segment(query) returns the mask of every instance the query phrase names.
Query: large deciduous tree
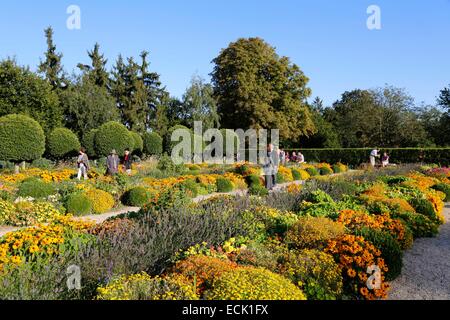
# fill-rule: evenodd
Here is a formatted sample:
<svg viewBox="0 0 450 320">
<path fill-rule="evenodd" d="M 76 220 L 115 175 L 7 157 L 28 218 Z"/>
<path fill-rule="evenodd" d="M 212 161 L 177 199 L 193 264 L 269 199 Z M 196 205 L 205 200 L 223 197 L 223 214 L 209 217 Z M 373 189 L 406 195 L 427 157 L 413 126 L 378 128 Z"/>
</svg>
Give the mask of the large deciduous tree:
<svg viewBox="0 0 450 320">
<path fill-rule="evenodd" d="M 218 109 L 222 127 L 235 129 L 240 128 L 245 129 L 252 128 L 279 129 L 281 138 L 298 141 L 301 136 L 309 135 L 315 131 L 314 125 L 306 104 L 306 99 L 311 95 L 311 90 L 307 87 L 308 79 L 297 65 L 291 63 L 288 57 L 281 57 L 276 53 L 275 49 L 260 38 L 250 38 L 248 39 L 239 39 L 221 51 L 218 57 L 213 60 L 215 66 L 211 75 L 215 94 L 218 104 Z"/>
</svg>

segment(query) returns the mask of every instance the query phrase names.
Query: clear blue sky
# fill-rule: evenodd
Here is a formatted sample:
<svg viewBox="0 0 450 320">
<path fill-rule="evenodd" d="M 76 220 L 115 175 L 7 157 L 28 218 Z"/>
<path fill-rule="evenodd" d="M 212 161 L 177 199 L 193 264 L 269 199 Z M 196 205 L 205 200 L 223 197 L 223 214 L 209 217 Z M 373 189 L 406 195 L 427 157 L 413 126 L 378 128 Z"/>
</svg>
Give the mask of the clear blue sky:
<svg viewBox="0 0 450 320">
<path fill-rule="evenodd" d="M 240 37 L 261 37 L 277 48 L 278 54 L 288 56 L 301 67 L 310 80 L 313 96 L 321 96 L 328 105 L 337 99 L 344 91 L 356 88 L 372 88 L 388 84 L 404 88 L 419 102 L 434 104 L 440 90 L 450 83 L 450 0 L 341 0 L 271 0 L 134 0 L 125 1 L 79 0 L 4 1 L 0 1 L 0 58 L 15 56 L 19 63 L 35 69 L 46 48 L 43 29 L 50 25 L 54 28 L 57 47 L 64 55 L 63 62 L 67 71 L 72 72 L 78 62 L 89 62 L 85 51 L 92 48 L 95 42 L 99 42 L 111 65 L 119 53 L 128 56 L 138 56 L 142 50 L 150 51 L 151 69 L 159 73 L 163 83 L 174 96 L 181 96 L 188 84 L 192 75 L 196 73 L 209 80 L 209 74 L 212 70 L 211 60 L 228 44 Z M 381 8 L 382 29 L 370 31 L 366 28 L 367 6 L 375 4 Z M 81 9 L 81 30 L 70 30 L 66 29 L 67 7 L 76 3 Z"/>
</svg>

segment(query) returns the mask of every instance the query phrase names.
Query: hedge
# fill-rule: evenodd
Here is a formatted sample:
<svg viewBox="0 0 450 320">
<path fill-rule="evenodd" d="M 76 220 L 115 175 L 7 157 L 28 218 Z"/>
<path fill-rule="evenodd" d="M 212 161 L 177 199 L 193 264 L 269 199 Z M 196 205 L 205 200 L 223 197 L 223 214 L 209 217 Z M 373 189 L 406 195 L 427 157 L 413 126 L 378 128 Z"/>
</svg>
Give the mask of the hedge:
<svg viewBox="0 0 450 320">
<path fill-rule="evenodd" d="M 79 150 L 81 146 L 78 137 L 70 130 L 66 128 L 56 128 L 49 135 L 47 143 L 48 147 L 48 151 L 51 156 L 56 159 L 61 159 L 67 157 L 74 156 Z"/>
<path fill-rule="evenodd" d="M 30 161 L 41 158 L 45 150 L 45 137 L 43 129 L 38 122 L 29 117 L 22 115 L 12 114 L 0 118 L 0 160 L 15 162 L 26 161 Z"/>
<path fill-rule="evenodd" d="M 143 135 L 144 147 L 144 153 L 148 155 L 154 155 L 158 156 L 162 154 L 163 150 L 163 140 L 159 134 L 155 132 L 149 133 L 148 132 Z"/>
<path fill-rule="evenodd" d="M 113 149 L 120 155 L 124 154 L 126 149 L 133 150 L 134 140 L 128 129 L 123 125 L 117 122 L 109 122 L 104 124 L 100 127 L 95 135 L 95 148 L 97 156 L 108 156 Z"/>
<path fill-rule="evenodd" d="M 136 154 L 138 155 L 142 154 L 142 153 L 144 146 L 143 140 L 139 133 L 135 132 L 130 132 L 131 135 L 133 139 L 133 149 L 129 151 L 131 151 Z"/>
<path fill-rule="evenodd" d="M 304 155 L 307 162 L 319 162 L 336 163 L 341 162 L 348 165 L 357 166 L 363 163 L 368 163 L 370 153 L 374 148 L 345 148 L 340 149 L 290 149 L 285 151 L 292 152 L 300 152 Z M 414 163 L 434 163 L 446 166 L 450 164 L 450 148 L 380 148 L 381 152 L 387 152 L 390 157 L 390 162 L 395 164 Z"/>
<path fill-rule="evenodd" d="M 93 129 L 88 132 L 84 134 L 83 139 L 83 145 L 86 150 L 87 155 L 92 158 L 98 157 L 95 151 L 95 136 L 98 131 L 98 129 Z"/>
</svg>

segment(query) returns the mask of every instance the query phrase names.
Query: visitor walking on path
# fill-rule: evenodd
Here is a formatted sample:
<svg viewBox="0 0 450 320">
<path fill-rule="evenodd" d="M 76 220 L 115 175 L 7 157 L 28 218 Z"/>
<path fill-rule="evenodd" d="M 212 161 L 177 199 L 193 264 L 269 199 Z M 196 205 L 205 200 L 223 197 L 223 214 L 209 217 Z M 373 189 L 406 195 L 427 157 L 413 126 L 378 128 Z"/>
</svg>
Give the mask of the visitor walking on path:
<svg viewBox="0 0 450 320">
<path fill-rule="evenodd" d="M 80 180 L 81 180 L 82 175 L 86 181 L 88 178 L 87 174 L 89 170 L 90 166 L 89 165 L 89 160 L 84 148 L 81 148 L 79 152 L 79 155 L 77 160 L 78 172 L 77 179 Z"/>
<path fill-rule="evenodd" d="M 120 161 L 118 156 L 115 150 L 113 149 L 110 154 L 107 158 L 107 175 L 116 175 L 118 172 L 119 161 Z"/>
<path fill-rule="evenodd" d="M 377 158 L 381 157 L 379 155 L 379 151 L 376 147 L 375 149 L 371 151 L 370 156 L 370 163 L 372 167 L 375 167 L 376 165 L 376 158 Z"/>
<path fill-rule="evenodd" d="M 132 158 L 129 150 L 125 150 L 125 154 L 123 160 L 123 167 L 125 172 L 129 175 L 131 175 L 132 163 Z"/>
</svg>

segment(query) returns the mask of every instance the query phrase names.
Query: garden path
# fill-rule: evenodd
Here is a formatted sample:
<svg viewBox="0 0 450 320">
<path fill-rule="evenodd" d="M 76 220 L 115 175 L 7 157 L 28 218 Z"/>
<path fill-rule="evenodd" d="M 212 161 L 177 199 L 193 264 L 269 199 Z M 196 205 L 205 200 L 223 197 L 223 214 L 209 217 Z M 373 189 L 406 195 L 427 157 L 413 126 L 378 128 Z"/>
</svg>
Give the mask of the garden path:
<svg viewBox="0 0 450 320">
<path fill-rule="evenodd" d="M 403 270 L 401 276 L 391 283 L 392 288 L 389 297 L 390 300 L 450 300 L 450 203 L 447 203 L 444 212 L 447 222 L 441 227 L 439 235 L 435 238 L 425 238 L 415 240 L 413 247 L 409 250 L 405 252 L 403 260 L 404 264 Z"/>
</svg>

